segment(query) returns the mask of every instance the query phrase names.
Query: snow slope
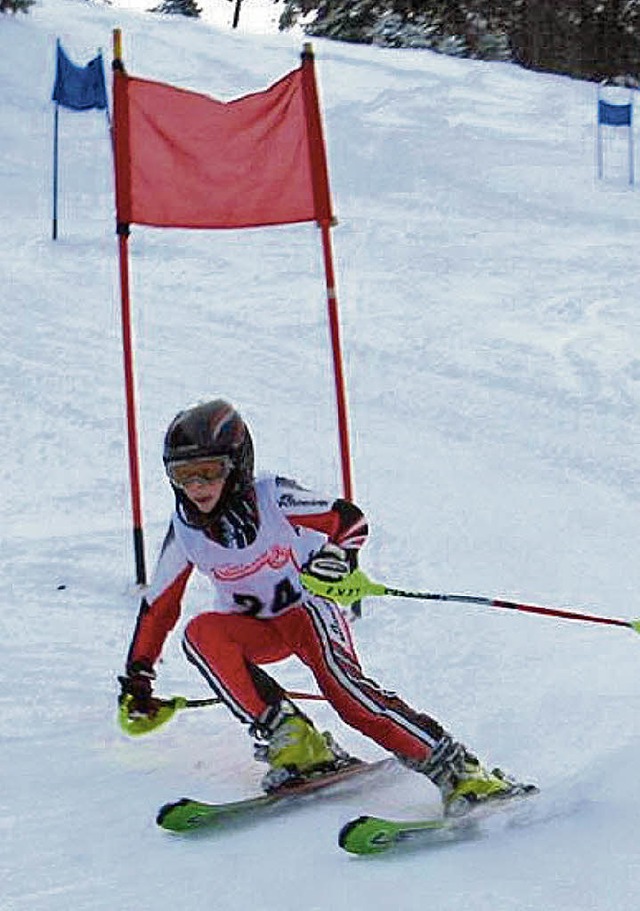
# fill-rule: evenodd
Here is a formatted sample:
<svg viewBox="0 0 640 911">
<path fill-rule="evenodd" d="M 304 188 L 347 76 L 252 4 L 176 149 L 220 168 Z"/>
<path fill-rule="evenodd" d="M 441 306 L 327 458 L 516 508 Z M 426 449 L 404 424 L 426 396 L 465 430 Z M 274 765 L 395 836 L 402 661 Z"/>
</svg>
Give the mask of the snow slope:
<svg viewBox="0 0 640 911">
<path fill-rule="evenodd" d="M 636 908 L 638 861 L 638 641 L 631 632 L 471 607 L 385 600 L 367 604 L 355 631 L 367 672 L 437 717 L 484 758 L 539 782 L 543 790 L 531 825 L 453 848 L 362 862 L 338 851 L 335 834 L 346 818 L 367 811 L 410 816 L 436 808 L 435 789 L 410 772 L 223 835 L 182 841 L 156 830 L 154 810 L 172 796 L 235 798 L 256 791 L 261 773 L 245 733 L 220 707 L 185 713 L 152 737 L 127 741 L 114 724 L 116 684 L 137 612 L 130 530 L 110 148 L 103 115 L 61 112 L 61 213 L 59 241 L 50 241 L 52 105 L 55 37 L 79 63 L 102 47 L 109 62 L 112 27 L 121 26 L 129 71 L 226 98 L 261 89 L 298 64 L 300 37 L 229 30 L 69 0 L 41 0 L 29 16 L 0 18 L 0 164 L 2 301 L 0 407 L 3 416 L 1 690 L 0 905 L 4 911 L 167 911 L 186 904 L 192 911 L 361 911 L 419 911 L 599 911 Z M 334 236 L 351 412 L 356 496 L 371 517 L 373 533 L 362 563 L 373 577 L 403 587 L 484 594 L 635 619 L 638 588 L 640 381 L 637 299 L 638 194 L 626 185 L 624 134 L 608 136 L 606 181 L 594 175 L 595 87 L 582 82 L 434 55 L 315 42 L 338 224 Z M 223 394 L 237 403 L 253 427 L 260 467 L 290 474 L 317 488 L 337 491 L 339 474 L 319 243 L 314 226 L 242 232 L 133 231 L 131 244 L 147 558 L 153 562 L 172 503 L 159 460 L 164 427 L 181 406 L 203 396 Z M 158 691 L 206 696 L 206 687 L 183 660 L 177 634 L 167 646 Z M 381 750 L 341 724 L 326 705 L 306 705 L 351 750 L 375 758 Z M 303 667 L 285 662 L 275 673 L 289 687 L 314 687 Z M 206 587 L 196 582 L 189 591 L 184 617 L 210 603 Z"/>
</svg>

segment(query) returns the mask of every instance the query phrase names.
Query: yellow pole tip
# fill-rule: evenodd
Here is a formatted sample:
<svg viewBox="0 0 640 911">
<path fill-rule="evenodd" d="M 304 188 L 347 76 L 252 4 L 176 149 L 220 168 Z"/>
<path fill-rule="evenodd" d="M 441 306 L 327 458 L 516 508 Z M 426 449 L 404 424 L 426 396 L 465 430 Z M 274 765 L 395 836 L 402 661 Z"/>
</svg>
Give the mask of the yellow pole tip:
<svg viewBox="0 0 640 911">
<path fill-rule="evenodd" d="M 122 58 L 122 34 L 120 28 L 113 28 L 113 47 L 114 59 L 119 60 Z"/>
</svg>

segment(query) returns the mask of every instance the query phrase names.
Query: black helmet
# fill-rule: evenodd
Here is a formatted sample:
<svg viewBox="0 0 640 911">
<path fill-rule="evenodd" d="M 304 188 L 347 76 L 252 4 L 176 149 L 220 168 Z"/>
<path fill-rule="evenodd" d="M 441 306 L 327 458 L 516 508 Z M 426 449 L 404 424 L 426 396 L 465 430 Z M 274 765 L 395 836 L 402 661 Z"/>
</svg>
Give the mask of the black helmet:
<svg viewBox="0 0 640 911">
<path fill-rule="evenodd" d="M 183 462 L 215 456 L 229 456 L 233 466 L 218 506 L 222 507 L 231 494 L 242 494 L 252 485 L 254 470 L 254 456 L 251 435 L 241 416 L 229 402 L 219 399 L 199 404 L 179 412 L 170 424 L 165 435 L 163 455 L 163 460 L 166 470 L 171 463 Z M 184 505 L 185 500 L 176 489 L 179 501 Z"/>
</svg>

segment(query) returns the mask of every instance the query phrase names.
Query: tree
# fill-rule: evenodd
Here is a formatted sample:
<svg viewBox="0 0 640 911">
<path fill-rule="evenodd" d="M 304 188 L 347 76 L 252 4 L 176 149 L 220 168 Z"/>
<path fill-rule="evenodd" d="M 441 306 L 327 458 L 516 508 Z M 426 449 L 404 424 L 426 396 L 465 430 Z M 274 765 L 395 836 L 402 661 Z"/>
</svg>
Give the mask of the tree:
<svg viewBox="0 0 640 911">
<path fill-rule="evenodd" d="M 290 28 L 305 17 L 304 31 L 308 34 L 341 40 L 397 47 L 422 47 L 449 54 L 486 59 L 512 60 L 528 68 L 562 73 L 590 79 L 608 79 L 637 86 L 640 78 L 640 0 L 286 0 L 280 22 L 280 29 Z"/>
<path fill-rule="evenodd" d="M 149 12 L 170 15 L 181 15 L 194 18 L 199 18 L 202 10 L 197 4 L 195 0 L 163 0 L 159 5 L 149 10 Z"/>
<path fill-rule="evenodd" d="M 35 0 L 0 0 L 0 13 L 10 12 L 14 14 L 18 12 L 28 13 L 30 7 L 35 5 Z"/>
</svg>

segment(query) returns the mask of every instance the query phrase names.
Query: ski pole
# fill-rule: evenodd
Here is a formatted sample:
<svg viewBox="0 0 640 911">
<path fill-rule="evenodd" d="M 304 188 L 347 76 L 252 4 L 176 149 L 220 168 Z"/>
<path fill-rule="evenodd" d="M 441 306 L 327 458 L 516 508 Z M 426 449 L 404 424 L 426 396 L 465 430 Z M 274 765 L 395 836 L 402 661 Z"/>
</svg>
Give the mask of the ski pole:
<svg viewBox="0 0 640 911">
<path fill-rule="evenodd" d="M 223 700 L 219 697 L 213 697 L 194 699 L 188 699 L 184 697 L 173 697 L 173 700 L 178 700 L 179 704 L 175 707 L 179 709 L 203 707 L 222 703 Z M 310 693 L 298 691 L 286 691 L 285 695 L 289 698 L 301 700 L 324 701 L 325 697 L 321 694 L 317 693 Z"/>
<path fill-rule="evenodd" d="M 311 592 L 334 601 L 346 607 L 353 601 L 370 596 L 391 596 L 422 600 L 445 602 L 466 603 L 585 622 L 626 627 L 640 633 L 640 619 L 631 621 L 547 607 L 543 607 L 482 596 L 411 591 L 404 590 L 371 581 L 361 570 L 357 569 L 338 583 L 326 583 L 306 574 L 301 575 L 302 584 Z"/>
<path fill-rule="evenodd" d="M 118 722 L 122 731 L 130 736 L 138 736 L 152 732 L 165 725 L 177 712 L 185 709 L 205 707 L 222 703 L 222 699 L 218 697 L 213 697 L 197 699 L 189 699 L 183 696 L 176 696 L 169 699 L 154 699 L 154 715 L 138 714 L 132 714 L 130 708 L 133 698 L 130 694 L 121 700 L 118 710 Z M 301 700 L 324 700 L 325 697 L 320 694 L 293 691 L 285 693 L 288 697 Z"/>
</svg>

